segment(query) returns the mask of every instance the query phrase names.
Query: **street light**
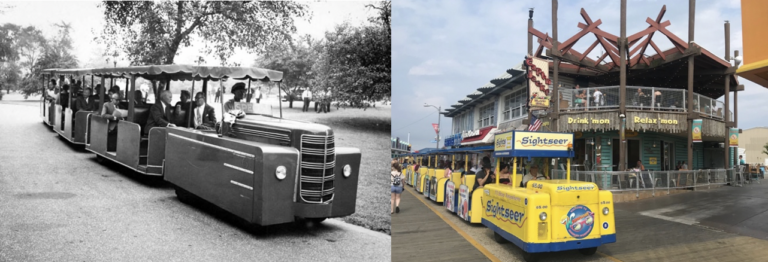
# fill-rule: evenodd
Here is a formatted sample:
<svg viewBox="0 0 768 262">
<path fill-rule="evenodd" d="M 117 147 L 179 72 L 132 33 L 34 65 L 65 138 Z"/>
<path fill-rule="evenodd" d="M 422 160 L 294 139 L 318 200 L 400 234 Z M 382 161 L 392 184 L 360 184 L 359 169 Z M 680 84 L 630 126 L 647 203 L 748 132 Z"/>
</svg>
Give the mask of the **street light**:
<svg viewBox="0 0 768 262">
<path fill-rule="evenodd" d="M 440 115 L 441 107 L 439 106 L 430 105 L 425 103 L 424 106 L 425 107 L 432 107 L 438 110 L 438 128 L 436 142 L 436 149 L 439 149 L 439 145 L 440 137 L 439 133 L 440 131 Z"/>
</svg>

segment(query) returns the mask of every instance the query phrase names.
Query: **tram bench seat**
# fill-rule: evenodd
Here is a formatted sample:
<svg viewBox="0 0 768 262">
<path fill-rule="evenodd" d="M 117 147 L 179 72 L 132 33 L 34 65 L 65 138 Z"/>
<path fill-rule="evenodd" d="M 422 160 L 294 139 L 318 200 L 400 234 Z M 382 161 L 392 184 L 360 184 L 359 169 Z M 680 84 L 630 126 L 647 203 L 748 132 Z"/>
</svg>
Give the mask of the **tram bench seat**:
<svg viewBox="0 0 768 262">
<path fill-rule="evenodd" d="M 149 106 L 137 106 L 135 107 L 134 108 L 134 120 L 133 122 L 139 125 L 141 129 L 141 130 L 142 137 L 146 137 L 142 134 L 144 134 L 143 129 L 146 124 L 147 120 L 149 117 L 150 113 Z"/>
</svg>

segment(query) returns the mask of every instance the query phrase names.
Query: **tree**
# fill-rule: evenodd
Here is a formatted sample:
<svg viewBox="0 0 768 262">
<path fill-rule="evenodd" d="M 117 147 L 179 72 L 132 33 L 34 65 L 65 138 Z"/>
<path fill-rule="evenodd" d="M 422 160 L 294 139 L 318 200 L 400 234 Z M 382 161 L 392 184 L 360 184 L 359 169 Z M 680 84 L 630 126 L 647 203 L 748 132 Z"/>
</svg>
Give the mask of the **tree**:
<svg viewBox="0 0 768 262">
<path fill-rule="evenodd" d="M 105 1 L 99 5 L 105 8 L 104 15 L 106 22 L 100 37 L 94 39 L 107 46 L 109 50 L 121 50 L 127 54 L 132 65 L 149 64 L 173 64 L 180 47 L 189 47 L 191 37 L 207 40 L 206 48 L 202 51 L 208 54 L 216 54 L 224 65 L 237 48 L 243 48 L 251 53 L 264 51 L 267 46 L 277 42 L 287 42 L 290 38 L 291 33 L 295 32 L 294 17 L 302 17 L 306 15 L 304 5 L 286 1 L 221 2 L 217 1 L 200 2 L 196 1 L 171 1 L 149 2 L 119 1 Z"/>
<path fill-rule="evenodd" d="M 59 28 L 57 35 L 49 39 L 45 39 L 45 41 L 42 45 L 42 49 L 38 58 L 34 60 L 30 70 L 30 74 L 25 76 L 22 80 L 20 86 L 25 97 L 42 92 L 46 82 L 39 78 L 43 69 L 54 68 L 74 68 L 78 67 L 78 60 L 73 54 L 72 38 L 70 37 L 71 25 L 64 22 L 53 24 Z"/>
<path fill-rule="evenodd" d="M 768 144 L 767 142 L 764 146 L 764 149 L 762 153 L 766 155 L 768 155 Z"/>
<path fill-rule="evenodd" d="M 283 72 L 283 79 L 280 85 L 289 102 L 289 108 L 292 108 L 292 104 L 294 100 L 294 96 L 301 95 L 297 93 L 300 88 L 307 88 L 313 85 L 312 66 L 317 58 L 317 53 L 313 50 L 318 46 L 318 42 L 312 39 L 310 35 L 306 35 L 298 39 L 297 43 L 290 42 L 286 45 L 272 46 L 269 52 L 256 62 L 256 66 L 266 68 Z"/>
<path fill-rule="evenodd" d="M 21 79 L 20 74 L 20 68 L 16 62 L 0 62 L 0 90 L 5 89 L 7 95 L 11 89 L 18 89 L 18 86 Z"/>
<path fill-rule="evenodd" d="M 322 57 L 325 60 L 318 64 L 317 70 L 331 76 L 325 82 L 330 86 L 334 87 L 337 95 L 334 99 L 340 102 L 344 102 L 354 106 L 365 107 L 365 101 L 374 101 L 383 99 L 391 96 L 391 41 L 385 26 L 365 26 L 357 28 L 344 24 L 336 27 L 334 31 L 326 33 L 325 53 Z"/>
</svg>

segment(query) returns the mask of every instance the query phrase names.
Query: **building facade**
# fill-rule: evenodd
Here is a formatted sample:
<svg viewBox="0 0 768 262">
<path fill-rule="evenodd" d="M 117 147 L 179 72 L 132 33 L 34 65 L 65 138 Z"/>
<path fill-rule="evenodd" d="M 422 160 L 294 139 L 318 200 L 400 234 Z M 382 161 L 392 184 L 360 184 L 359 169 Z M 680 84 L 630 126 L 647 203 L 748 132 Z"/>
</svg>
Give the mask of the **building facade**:
<svg viewBox="0 0 768 262">
<path fill-rule="evenodd" d="M 538 38 L 539 47 L 520 65 L 506 72 L 452 106 L 445 115 L 453 119 L 453 135 L 445 146 L 461 147 L 491 144 L 494 133 L 526 129 L 536 116 L 541 122 L 539 131 L 574 133 L 576 157 L 574 166 L 582 170 L 623 170 L 634 167 L 641 163 L 649 170 L 677 170 L 684 161 L 688 169 L 728 168 L 736 162 L 736 147 L 729 147 L 729 131 L 736 126 L 737 116 L 727 108 L 736 107 L 720 100 L 728 101 L 728 94 L 744 90 L 733 73 L 737 70 L 727 60 L 716 56 L 697 44 L 686 42 L 666 30 L 645 30 L 627 38 L 630 55 L 626 62 L 625 85 L 621 84 L 620 63 L 616 46 L 618 37 L 592 27 L 582 28 L 587 32 L 561 43 L 549 35 L 529 27 L 532 38 Z M 571 48 L 574 41 L 591 33 L 599 38 L 583 55 Z M 648 39 L 653 32 L 664 34 L 676 46 L 667 50 L 660 50 Z M 597 62 L 585 56 L 598 44 L 608 50 Z M 646 48 L 658 49 L 655 55 L 643 55 Z M 585 21 L 588 25 L 593 22 L 585 14 Z M 691 80 L 686 71 L 696 72 Z M 532 109 L 533 117 L 529 118 L 529 105 Z"/>
</svg>

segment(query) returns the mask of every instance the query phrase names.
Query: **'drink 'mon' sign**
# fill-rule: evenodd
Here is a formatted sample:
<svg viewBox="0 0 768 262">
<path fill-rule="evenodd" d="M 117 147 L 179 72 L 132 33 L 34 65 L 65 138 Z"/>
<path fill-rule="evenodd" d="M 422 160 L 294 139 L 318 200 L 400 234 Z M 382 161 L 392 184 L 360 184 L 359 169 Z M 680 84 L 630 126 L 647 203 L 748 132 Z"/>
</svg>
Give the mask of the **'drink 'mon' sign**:
<svg viewBox="0 0 768 262">
<path fill-rule="evenodd" d="M 583 118 L 576 118 L 568 117 L 568 124 L 610 124 L 610 120 L 608 119 L 603 119 Z"/>
</svg>

